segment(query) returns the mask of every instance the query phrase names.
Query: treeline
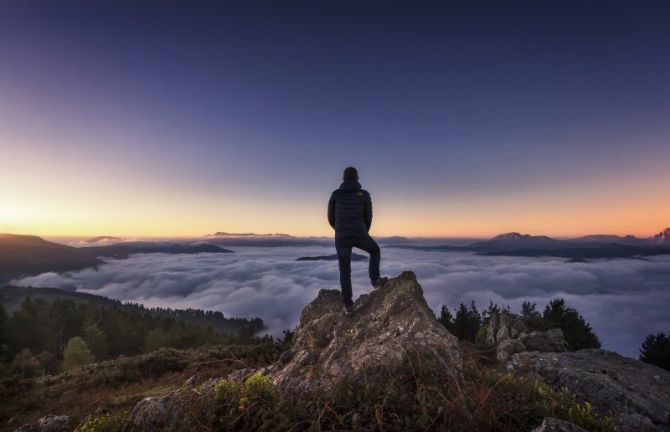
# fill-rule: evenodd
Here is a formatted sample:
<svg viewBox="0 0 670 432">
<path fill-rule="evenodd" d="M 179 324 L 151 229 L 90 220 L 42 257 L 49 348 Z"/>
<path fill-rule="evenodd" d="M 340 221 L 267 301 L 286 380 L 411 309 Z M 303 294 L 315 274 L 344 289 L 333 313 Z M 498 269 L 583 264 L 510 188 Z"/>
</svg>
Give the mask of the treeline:
<svg viewBox="0 0 670 432">
<path fill-rule="evenodd" d="M 503 308 L 491 301 L 485 310 L 479 311 L 474 301 L 469 306 L 462 303 L 452 313 L 447 306 L 443 305 L 440 312 L 439 321 L 453 334 L 461 340 L 465 340 L 474 343 L 485 335 L 486 328 L 492 315 L 498 313 L 506 312 L 513 316 L 519 316 L 524 320 L 530 331 L 542 331 L 554 328 L 560 328 L 563 332 L 569 350 L 575 350 L 589 348 L 600 348 L 601 344 L 598 337 L 593 331 L 591 327 L 577 310 L 567 305 L 564 299 L 556 298 L 549 302 L 541 314 L 536 308 L 536 304 L 527 301 L 523 302 L 520 313 L 512 313 L 508 306 Z"/>
<path fill-rule="evenodd" d="M 124 307 L 135 310 L 141 313 L 148 313 L 156 316 L 165 317 L 169 317 L 195 324 L 206 326 L 210 326 L 226 334 L 243 338 L 247 337 L 251 337 L 265 329 L 263 321 L 259 318 L 245 318 L 225 317 L 220 311 L 208 311 L 190 308 L 184 309 L 176 309 L 155 307 L 148 308 L 141 304 L 133 303 L 123 303 Z"/>
<path fill-rule="evenodd" d="M 144 307 L 140 305 L 102 305 L 88 302 L 57 298 L 51 301 L 27 297 L 10 317 L 0 305 L 0 361 L 2 370 L 24 376 L 47 374 L 80 366 L 91 362 L 109 359 L 124 355 L 129 356 L 148 352 L 163 347 L 183 349 L 197 347 L 208 343 L 212 344 L 240 342 L 245 343 L 256 343 L 267 339 L 255 338 L 256 329 L 261 330 L 264 326 L 260 319 L 246 320 L 245 330 L 234 336 L 223 332 L 211 325 L 198 324 L 198 320 L 206 321 L 212 317 L 223 319 L 223 315 L 209 314 L 197 310 L 179 311 Z"/>
<path fill-rule="evenodd" d="M 134 310 L 140 313 L 149 313 L 155 316 L 169 317 L 188 322 L 212 327 L 231 336 L 250 337 L 264 330 L 264 322 L 258 318 L 249 319 L 243 318 L 226 317 L 220 312 L 189 308 L 185 309 L 176 309 L 157 307 L 149 307 L 136 303 L 123 303 L 118 300 L 88 293 L 65 291 L 54 288 L 44 288 L 5 286 L 0 289 L 0 299 L 3 303 L 18 306 L 23 299 L 29 296 L 34 299 L 43 298 L 48 300 L 59 299 L 69 299 L 97 304 L 103 306 L 109 306 Z"/>
</svg>

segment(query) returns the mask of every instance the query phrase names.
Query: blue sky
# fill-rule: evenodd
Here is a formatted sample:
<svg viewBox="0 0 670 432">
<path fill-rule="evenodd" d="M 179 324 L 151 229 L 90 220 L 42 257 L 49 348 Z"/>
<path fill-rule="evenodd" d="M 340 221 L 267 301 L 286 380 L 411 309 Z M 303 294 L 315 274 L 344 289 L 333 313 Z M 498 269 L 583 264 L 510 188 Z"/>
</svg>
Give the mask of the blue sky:
<svg viewBox="0 0 670 432">
<path fill-rule="evenodd" d="M 379 234 L 442 235 L 486 235 L 510 229 L 560 235 L 581 234 L 598 230 L 646 235 L 664 228 L 670 214 L 670 205 L 657 198 L 667 192 L 670 127 L 670 6 L 665 2 L 568 1 L 486 2 L 161 2 L 8 1 L 0 3 L 0 144 L 5 164 L 0 180 L 15 187 L 1 191 L 0 230 L 56 234 L 190 234 L 217 231 L 285 231 L 300 234 L 325 234 L 329 229 L 322 214 L 329 192 L 338 185 L 342 169 L 350 164 L 358 166 L 364 186 L 372 192 L 381 222 L 375 226 Z"/>
</svg>

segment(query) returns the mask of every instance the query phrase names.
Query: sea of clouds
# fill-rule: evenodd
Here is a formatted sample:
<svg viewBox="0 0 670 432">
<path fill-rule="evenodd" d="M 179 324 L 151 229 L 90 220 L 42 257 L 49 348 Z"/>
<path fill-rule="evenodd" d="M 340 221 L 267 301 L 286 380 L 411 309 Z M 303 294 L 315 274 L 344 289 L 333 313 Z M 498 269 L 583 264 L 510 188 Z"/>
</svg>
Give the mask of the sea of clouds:
<svg viewBox="0 0 670 432">
<path fill-rule="evenodd" d="M 647 260 L 624 259 L 571 263 L 559 258 L 488 257 L 468 253 L 411 250 L 382 247 L 382 274 L 393 277 L 405 270 L 415 271 L 430 306 L 437 312 L 442 304 L 454 307 L 460 303 L 474 301 L 483 309 L 490 300 L 518 311 L 523 300 L 536 302 L 540 311 L 549 300 L 559 296 L 578 309 L 600 337 L 604 347 L 632 357 L 637 357 L 640 343 L 649 332 L 670 332 L 670 257 L 654 257 Z M 142 254 L 122 260 L 109 260 L 97 270 L 91 269 L 64 274 L 47 273 L 14 281 L 15 285 L 55 287 L 92 293 L 153 306 L 218 310 L 229 316 L 261 317 L 271 333 L 279 336 L 282 330 L 296 326 L 303 307 L 315 298 L 319 289 L 339 289 L 337 261 L 296 261 L 297 257 L 334 254 L 331 246 L 270 248 L 240 247 L 232 254 L 206 254 L 188 255 Z M 367 275 L 367 262 L 353 262 L 352 273 L 355 297 L 371 290 Z"/>
</svg>

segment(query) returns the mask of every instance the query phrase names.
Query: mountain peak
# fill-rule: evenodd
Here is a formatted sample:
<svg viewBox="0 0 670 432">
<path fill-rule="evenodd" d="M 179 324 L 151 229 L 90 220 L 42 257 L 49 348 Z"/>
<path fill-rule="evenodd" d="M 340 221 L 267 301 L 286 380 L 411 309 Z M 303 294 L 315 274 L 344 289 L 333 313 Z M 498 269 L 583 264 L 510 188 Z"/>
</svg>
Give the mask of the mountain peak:
<svg viewBox="0 0 670 432">
<path fill-rule="evenodd" d="M 649 240 L 655 244 L 670 245 L 670 227 L 669 227 L 655 235 L 650 238 Z"/>
</svg>

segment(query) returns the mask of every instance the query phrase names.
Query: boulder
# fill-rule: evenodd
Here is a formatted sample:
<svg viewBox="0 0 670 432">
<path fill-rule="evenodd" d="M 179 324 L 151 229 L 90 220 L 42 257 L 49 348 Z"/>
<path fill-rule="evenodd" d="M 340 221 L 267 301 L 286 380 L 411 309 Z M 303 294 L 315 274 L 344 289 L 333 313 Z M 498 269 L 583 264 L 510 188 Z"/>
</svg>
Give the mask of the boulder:
<svg viewBox="0 0 670 432">
<path fill-rule="evenodd" d="M 527 351 L 550 352 L 562 352 L 567 351 L 567 344 L 564 338 L 562 330 L 557 328 L 556 328 L 545 331 L 534 331 L 529 334 L 524 333 L 520 334 L 518 339 L 525 347 Z"/>
<path fill-rule="evenodd" d="M 515 316 L 504 310 L 502 313 L 493 313 L 485 330 L 484 342 L 487 347 L 495 348 L 496 359 L 503 363 L 509 360 L 512 354 L 528 351 L 551 352 L 563 352 L 567 350 L 567 344 L 564 339 L 562 330 L 557 328 L 544 331 L 533 331 L 529 333 L 529 329 L 523 319 Z"/>
<path fill-rule="evenodd" d="M 147 397 L 138 402 L 131 413 L 128 430 L 130 432 L 153 432 L 178 430 L 190 420 L 201 419 L 213 412 L 211 405 L 215 398 L 215 385 L 218 379 L 208 379 L 198 386 L 190 383 L 161 397 Z"/>
<path fill-rule="evenodd" d="M 436 319 L 434 313 L 427 304 L 421 288 L 413 272 L 404 272 L 399 277 L 391 279 L 378 289 L 363 295 L 354 303 L 354 315 L 343 314 L 340 290 L 321 290 L 314 301 L 305 307 L 293 340 L 293 346 L 268 372 L 269 379 L 278 387 L 293 390 L 301 390 L 317 386 L 328 387 L 342 377 L 356 377 L 374 369 L 400 367 L 407 361 L 417 361 L 430 362 L 451 371 L 456 379 L 461 379 L 460 360 L 457 338 L 450 334 Z"/>
<path fill-rule="evenodd" d="M 496 348 L 496 358 L 499 362 L 503 363 L 510 359 L 514 353 L 526 351 L 525 347 L 519 340 L 510 338 L 502 341 Z"/>
<path fill-rule="evenodd" d="M 564 389 L 573 394 L 582 402 L 589 402 L 597 412 L 614 418 L 622 432 L 631 431 L 670 431 L 670 372 L 634 359 L 623 357 L 613 352 L 597 349 L 589 349 L 574 352 L 552 353 L 527 352 L 514 354 L 507 367 L 515 373 L 531 379 L 540 379 L 558 390 Z"/>
</svg>

